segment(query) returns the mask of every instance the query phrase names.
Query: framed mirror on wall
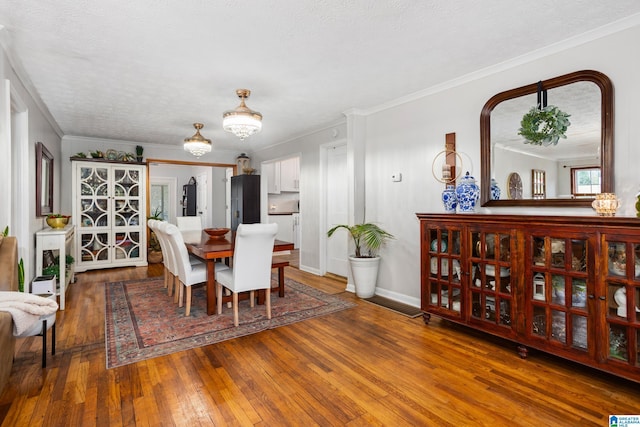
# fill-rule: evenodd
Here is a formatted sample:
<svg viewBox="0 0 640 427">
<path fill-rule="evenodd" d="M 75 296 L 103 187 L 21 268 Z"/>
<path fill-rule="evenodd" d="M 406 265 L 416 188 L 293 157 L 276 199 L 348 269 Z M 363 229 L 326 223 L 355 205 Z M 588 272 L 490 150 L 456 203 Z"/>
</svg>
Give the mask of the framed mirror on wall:
<svg viewBox="0 0 640 427">
<path fill-rule="evenodd" d="M 573 189 L 571 171 L 577 168 L 590 168 L 599 171 L 599 192 L 614 192 L 613 88 L 611 81 L 606 75 L 596 71 L 584 70 L 553 78 L 502 92 L 490 98 L 482 109 L 480 121 L 481 137 L 481 206 L 533 206 L 590 207 L 595 194 L 577 194 Z M 566 131 L 566 138 L 560 138 L 557 144 L 539 145 L 527 143 L 519 133 L 523 116 L 533 107 L 538 106 L 540 88 L 544 89 L 548 105 L 553 105 L 570 115 L 569 119 L 571 123 Z M 490 185 L 493 177 L 502 189 L 509 186 L 508 177 L 518 173 L 524 182 L 522 195 L 518 198 L 509 198 L 506 191 L 501 192 L 506 197 L 491 201 Z M 539 185 L 543 176 L 544 186 Z"/>
<path fill-rule="evenodd" d="M 36 216 L 44 216 L 53 213 L 53 193 L 54 189 L 53 182 L 53 157 L 42 142 L 37 142 L 36 147 Z"/>
</svg>

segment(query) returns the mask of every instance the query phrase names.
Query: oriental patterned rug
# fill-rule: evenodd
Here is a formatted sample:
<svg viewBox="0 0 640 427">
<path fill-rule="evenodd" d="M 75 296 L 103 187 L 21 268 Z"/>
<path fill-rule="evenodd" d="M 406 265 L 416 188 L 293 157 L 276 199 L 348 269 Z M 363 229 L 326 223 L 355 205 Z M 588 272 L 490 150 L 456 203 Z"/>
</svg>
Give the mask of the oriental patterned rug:
<svg viewBox="0 0 640 427">
<path fill-rule="evenodd" d="M 147 278 L 138 280 L 105 283 L 105 332 L 107 368 L 112 368 L 189 349 L 195 348 L 332 313 L 355 306 L 355 304 L 305 285 L 290 279 L 285 279 L 285 298 L 279 298 L 276 293 L 272 293 L 272 319 L 266 319 L 266 308 L 256 304 L 252 310 L 247 299 L 239 303 L 239 327 L 233 326 L 233 310 L 225 305 L 221 315 L 207 316 L 205 290 L 203 286 L 193 287 L 191 313 L 189 317 L 184 316 L 184 307 L 179 308 L 167 294 L 162 278 Z"/>
</svg>

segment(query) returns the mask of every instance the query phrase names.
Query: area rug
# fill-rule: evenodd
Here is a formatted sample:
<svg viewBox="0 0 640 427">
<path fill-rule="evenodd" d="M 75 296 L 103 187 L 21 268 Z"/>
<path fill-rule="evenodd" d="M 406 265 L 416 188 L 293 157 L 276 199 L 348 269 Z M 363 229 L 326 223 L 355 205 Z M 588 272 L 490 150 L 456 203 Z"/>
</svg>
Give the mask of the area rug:
<svg viewBox="0 0 640 427">
<path fill-rule="evenodd" d="M 279 298 L 276 293 L 272 293 L 272 319 L 266 319 L 266 307 L 257 305 L 251 308 L 247 299 L 239 303 L 239 327 L 233 326 L 233 310 L 225 305 L 221 315 L 206 315 L 206 292 L 203 286 L 193 287 L 191 314 L 188 318 L 184 314 L 184 308 L 179 308 L 167 294 L 162 278 L 147 278 L 138 280 L 105 283 L 105 332 L 107 368 L 112 368 L 189 349 L 195 348 L 332 313 L 355 306 L 355 304 L 292 280 L 285 278 L 285 298 Z"/>
</svg>

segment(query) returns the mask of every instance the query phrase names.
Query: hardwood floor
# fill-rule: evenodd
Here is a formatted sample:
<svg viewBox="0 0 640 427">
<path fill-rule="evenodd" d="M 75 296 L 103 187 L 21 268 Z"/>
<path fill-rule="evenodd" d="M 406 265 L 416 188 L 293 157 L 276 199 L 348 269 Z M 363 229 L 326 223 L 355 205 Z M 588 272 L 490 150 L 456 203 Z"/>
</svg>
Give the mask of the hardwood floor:
<svg viewBox="0 0 640 427">
<path fill-rule="evenodd" d="M 147 268 L 127 268 L 81 273 L 70 289 L 67 310 L 57 313 L 57 355 L 48 355 L 47 369 L 40 369 L 41 336 L 19 340 L 11 381 L 0 396 L 0 421 L 2 426 L 173 426 L 246 425 L 263 426 L 290 425 L 353 426 L 458 425 L 523 426 L 564 425 L 608 425 L 608 414 L 640 414 L 640 385 L 533 351 L 528 360 L 520 360 L 514 346 L 433 318 L 430 325 L 358 300 L 353 294 L 343 292 L 344 282 L 314 276 L 287 266 L 286 276 L 357 302 L 355 308 L 249 336 L 109 370 L 106 369 L 104 334 L 104 282 L 159 275 L 158 265 Z"/>
</svg>

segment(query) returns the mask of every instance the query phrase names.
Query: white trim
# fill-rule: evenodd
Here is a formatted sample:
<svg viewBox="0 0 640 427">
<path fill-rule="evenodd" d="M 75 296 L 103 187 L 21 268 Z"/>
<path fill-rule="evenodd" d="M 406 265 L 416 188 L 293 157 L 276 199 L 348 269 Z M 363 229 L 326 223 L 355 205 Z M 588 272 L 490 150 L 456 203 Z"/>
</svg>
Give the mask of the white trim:
<svg viewBox="0 0 640 427">
<path fill-rule="evenodd" d="M 162 176 L 154 177 L 150 175 L 149 180 L 149 189 L 151 193 L 151 185 L 169 185 L 169 215 L 168 222 L 175 224 L 176 222 L 177 202 L 177 177 L 168 177 Z M 149 205 L 149 213 L 153 214 L 150 209 L 152 208 Z M 151 194 L 149 194 L 149 200 L 151 203 Z"/>
<path fill-rule="evenodd" d="M 9 91 L 11 110 L 10 116 L 12 155 L 13 165 L 11 173 L 12 177 L 12 221 L 14 229 L 12 234 L 16 236 L 19 242 L 18 257 L 23 259 L 24 265 L 24 271 L 25 289 L 32 276 L 34 247 L 32 243 L 33 237 L 30 232 L 30 220 L 32 216 L 31 203 L 35 204 L 35 185 L 34 191 L 30 191 L 32 167 L 30 169 L 29 111 L 26 103 L 19 94 L 14 85 L 10 83 Z M 15 174 L 16 181 L 13 180 Z"/>
<path fill-rule="evenodd" d="M 330 148 L 341 146 L 348 146 L 348 139 L 339 139 L 339 140 L 323 143 L 319 147 L 319 183 L 318 187 L 319 207 L 318 217 L 319 231 L 319 264 L 318 275 L 326 275 L 327 252 L 327 231 L 329 227 L 327 223 L 327 198 L 328 198 L 326 182 L 327 174 L 327 153 Z"/>
</svg>

